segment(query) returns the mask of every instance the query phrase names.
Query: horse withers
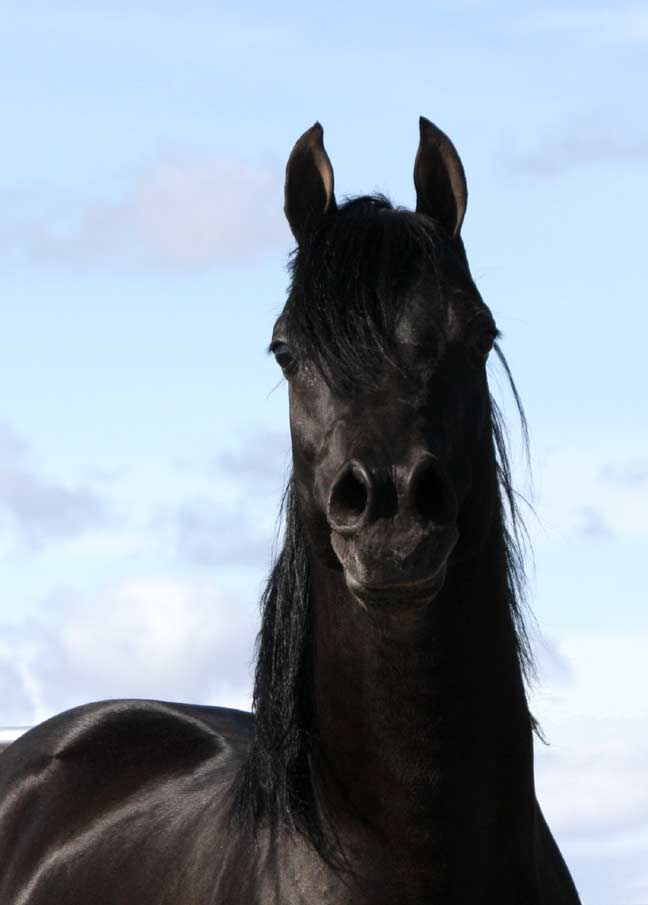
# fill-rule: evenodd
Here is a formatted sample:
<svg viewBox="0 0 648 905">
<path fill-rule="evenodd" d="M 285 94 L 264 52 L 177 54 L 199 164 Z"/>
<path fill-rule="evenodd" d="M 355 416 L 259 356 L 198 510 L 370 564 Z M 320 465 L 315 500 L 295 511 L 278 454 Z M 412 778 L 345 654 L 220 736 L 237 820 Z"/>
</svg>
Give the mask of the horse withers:
<svg viewBox="0 0 648 905">
<path fill-rule="evenodd" d="M 523 574 L 518 521 L 501 420 L 488 388 L 485 363 L 493 349 L 501 358 L 494 319 L 472 280 L 460 232 L 468 199 L 463 167 L 452 142 L 423 117 L 415 166 L 416 212 L 395 208 L 380 195 L 336 203 L 333 170 L 317 123 L 297 141 L 286 167 L 285 212 L 297 242 L 288 301 L 274 328 L 270 347 L 288 382 L 294 467 L 286 490 L 284 542 L 263 595 L 252 715 L 228 709 L 148 701 L 108 701 L 75 708 L 32 729 L 0 758 L 0 903 L 7 905 L 491 905 L 576 905 L 579 897 L 535 798 L 533 760 L 533 722 L 524 688 L 531 660 L 522 614 Z"/>
</svg>

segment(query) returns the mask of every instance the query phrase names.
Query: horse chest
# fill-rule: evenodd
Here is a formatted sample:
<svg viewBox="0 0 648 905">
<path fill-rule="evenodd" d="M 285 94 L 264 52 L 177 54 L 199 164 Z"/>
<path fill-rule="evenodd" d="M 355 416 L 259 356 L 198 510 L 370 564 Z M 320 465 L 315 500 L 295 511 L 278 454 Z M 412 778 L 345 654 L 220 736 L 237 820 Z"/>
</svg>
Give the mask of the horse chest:
<svg viewBox="0 0 648 905">
<path fill-rule="evenodd" d="M 397 857 L 381 846 L 356 839 L 345 841 L 346 866 L 327 864 L 303 839 L 287 835 L 271 845 L 260 847 L 254 867 L 246 868 L 257 876 L 254 899 L 243 897 L 235 905 L 274 905 L 386 905 L 447 905 L 451 900 L 446 879 L 441 870 L 411 859 Z M 215 905 L 234 905 L 228 897 L 216 900 Z"/>
</svg>

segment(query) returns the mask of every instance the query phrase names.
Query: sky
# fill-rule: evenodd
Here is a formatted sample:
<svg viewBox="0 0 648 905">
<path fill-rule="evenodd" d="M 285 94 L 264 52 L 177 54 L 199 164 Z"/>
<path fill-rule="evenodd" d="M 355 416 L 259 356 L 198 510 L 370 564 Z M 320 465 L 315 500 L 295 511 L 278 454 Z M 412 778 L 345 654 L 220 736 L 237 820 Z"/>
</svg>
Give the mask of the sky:
<svg viewBox="0 0 648 905">
<path fill-rule="evenodd" d="M 455 141 L 468 175 L 469 201 L 463 233 L 474 277 L 503 334 L 502 343 L 524 402 L 531 431 L 531 474 L 517 455 L 517 484 L 532 504 L 526 515 L 535 555 L 528 565 L 540 677 L 531 699 L 550 745 L 536 745 L 538 796 L 586 904 L 648 904 L 648 614 L 644 577 L 648 535 L 648 434 L 645 375 L 648 178 L 648 3 L 546 3 L 475 0 L 307 5 L 289 2 L 235 4 L 128 0 L 44 3 L 6 0 L 0 4 L 0 107 L 3 111 L 0 203 L 0 726 L 27 726 L 80 702 L 109 697 L 148 697 L 248 707 L 259 593 L 272 559 L 279 501 L 290 461 L 286 389 L 265 349 L 285 299 L 292 238 L 282 215 L 283 170 L 294 140 L 317 119 L 323 124 L 339 197 L 381 190 L 405 207 L 414 205 L 412 171 L 421 113 L 437 123 Z M 519 450 L 519 430 L 500 370 L 492 364 L 488 379 L 509 418 L 513 445 Z"/>
</svg>

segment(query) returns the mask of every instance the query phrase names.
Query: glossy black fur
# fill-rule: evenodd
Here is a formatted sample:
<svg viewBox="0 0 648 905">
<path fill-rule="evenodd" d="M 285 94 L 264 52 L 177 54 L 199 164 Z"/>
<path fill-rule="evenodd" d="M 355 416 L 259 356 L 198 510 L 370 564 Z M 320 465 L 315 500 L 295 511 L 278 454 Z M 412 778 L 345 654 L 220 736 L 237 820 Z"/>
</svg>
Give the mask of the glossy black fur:
<svg viewBox="0 0 648 905">
<path fill-rule="evenodd" d="M 527 705 L 524 679 L 532 667 L 522 616 L 523 576 L 517 517 L 501 422 L 488 390 L 485 363 L 498 331 L 472 280 L 460 235 L 467 195 L 461 162 L 447 136 L 423 119 L 416 165 L 417 213 L 395 209 L 383 197 L 361 198 L 337 207 L 332 172 L 318 124 L 303 135 L 290 156 L 286 184 L 286 214 L 297 240 L 288 304 L 275 326 L 271 346 L 289 382 L 294 470 L 285 496 L 285 540 L 263 596 L 252 716 L 239 711 L 147 701 L 102 702 L 64 713 L 29 732 L 0 757 L 0 904 L 5 905 L 313 905 L 578 905 L 577 893 L 536 801 L 533 777 L 533 720 Z"/>
</svg>

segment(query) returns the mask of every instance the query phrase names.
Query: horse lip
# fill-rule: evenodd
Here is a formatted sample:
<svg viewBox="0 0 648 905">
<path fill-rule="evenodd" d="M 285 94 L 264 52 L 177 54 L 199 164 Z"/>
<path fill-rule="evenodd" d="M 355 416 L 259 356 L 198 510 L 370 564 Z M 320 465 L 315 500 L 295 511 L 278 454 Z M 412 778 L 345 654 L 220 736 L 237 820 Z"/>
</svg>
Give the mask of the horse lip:
<svg viewBox="0 0 648 905">
<path fill-rule="evenodd" d="M 438 577 L 441 568 L 434 573 L 418 579 L 406 581 L 397 581 L 380 584 L 374 584 L 364 583 L 348 575 L 346 579 L 348 584 L 354 588 L 358 588 L 370 592 L 382 592 L 395 589 L 408 588 L 413 588 L 432 583 Z"/>
<path fill-rule="evenodd" d="M 361 597 L 383 596 L 391 595 L 400 591 L 407 593 L 414 593 L 418 590 L 424 592 L 428 590 L 433 591 L 439 589 L 443 583 L 447 564 L 445 560 L 437 570 L 420 578 L 409 580 L 388 582 L 379 585 L 364 583 L 345 572 L 345 579 L 350 591 L 356 596 Z"/>
</svg>

